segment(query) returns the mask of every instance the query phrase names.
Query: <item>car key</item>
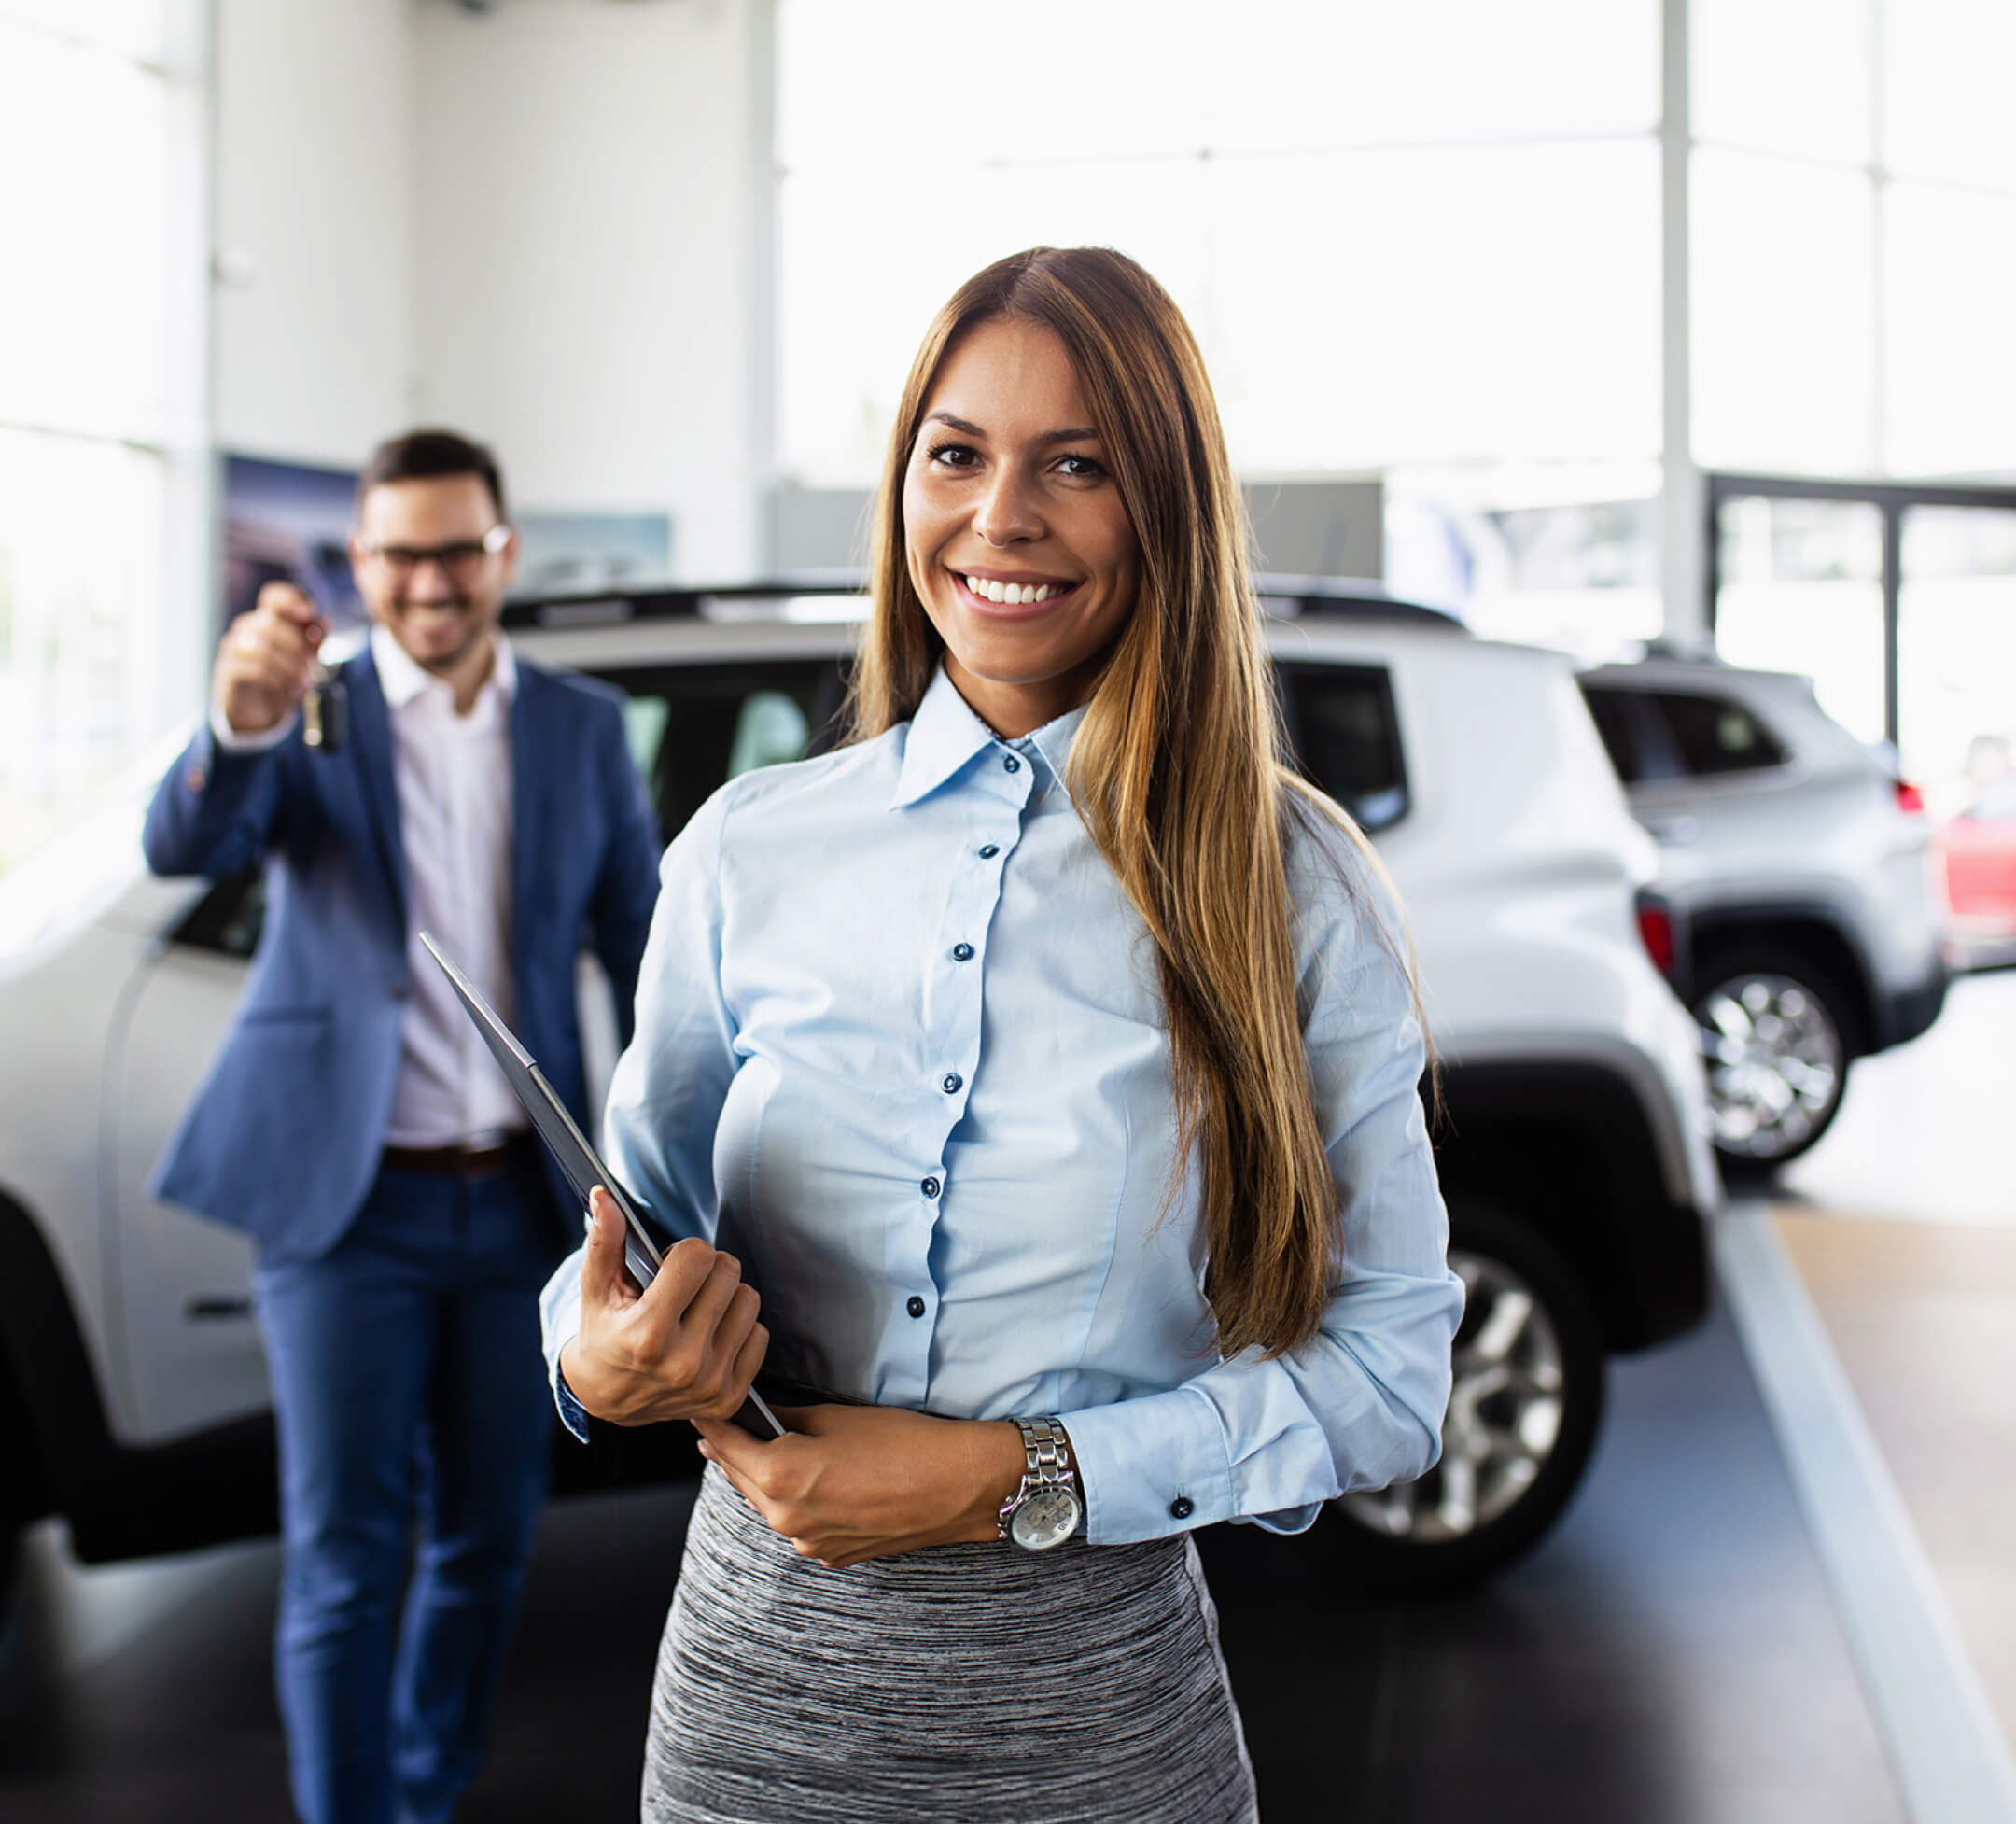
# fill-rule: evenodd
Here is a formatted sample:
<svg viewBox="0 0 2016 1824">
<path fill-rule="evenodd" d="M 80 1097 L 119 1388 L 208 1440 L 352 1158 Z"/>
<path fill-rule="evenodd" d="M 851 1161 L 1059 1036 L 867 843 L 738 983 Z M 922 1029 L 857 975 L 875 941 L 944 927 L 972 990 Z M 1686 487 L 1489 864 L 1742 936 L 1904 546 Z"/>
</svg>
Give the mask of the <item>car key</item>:
<svg viewBox="0 0 2016 1824">
<path fill-rule="evenodd" d="M 302 699 L 303 740 L 307 746 L 327 755 L 342 751 L 347 733 L 347 692 L 340 672 L 319 663 Z"/>
</svg>

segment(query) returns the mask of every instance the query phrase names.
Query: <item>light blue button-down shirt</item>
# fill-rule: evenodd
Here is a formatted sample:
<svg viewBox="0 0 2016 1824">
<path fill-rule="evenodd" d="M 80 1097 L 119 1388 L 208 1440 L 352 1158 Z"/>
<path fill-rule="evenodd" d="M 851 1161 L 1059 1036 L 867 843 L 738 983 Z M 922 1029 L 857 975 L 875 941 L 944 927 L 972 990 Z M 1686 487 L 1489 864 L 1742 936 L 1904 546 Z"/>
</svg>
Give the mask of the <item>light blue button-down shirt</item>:
<svg viewBox="0 0 2016 1824">
<path fill-rule="evenodd" d="M 1152 939 L 1073 809 L 1061 778 L 1080 710 L 1013 742 L 995 737 L 941 672 L 913 720 L 861 746 L 736 778 L 710 799 L 669 849 L 637 994 L 636 1035 L 613 1076 L 606 1123 L 609 1165 L 664 1227 L 732 1251 L 759 1292 L 772 1340 L 765 1370 L 853 1398 L 967 1418 L 1059 1414 L 1074 1445 L 1093 1543 L 1136 1540 L 1239 1517 L 1285 1532 L 1308 1527 L 1327 1497 L 1417 1476 L 1435 1460 L 1463 1290 L 1445 1262 L 1446 1224 L 1417 1090 L 1424 1053 L 1404 972 L 1376 924 L 1379 891 L 1341 834 L 1304 832 L 1291 853 L 1309 1067 L 1341 1200 L 1345 1263 L 1318 1337 L 1281 1359 L 1218 1358 L 1202 1283 L 1206 1254 L 1194 1186 L 1165 1210 L 1175 1144 L 1170 1065 Z M 547 1352 L 565 1417 L 581 1430 L 580 1411 L 557 1378 L 558 1353 L 579 1327 L 579 1254 L 555 1273 L 541 1300 Z"/>
</svg>

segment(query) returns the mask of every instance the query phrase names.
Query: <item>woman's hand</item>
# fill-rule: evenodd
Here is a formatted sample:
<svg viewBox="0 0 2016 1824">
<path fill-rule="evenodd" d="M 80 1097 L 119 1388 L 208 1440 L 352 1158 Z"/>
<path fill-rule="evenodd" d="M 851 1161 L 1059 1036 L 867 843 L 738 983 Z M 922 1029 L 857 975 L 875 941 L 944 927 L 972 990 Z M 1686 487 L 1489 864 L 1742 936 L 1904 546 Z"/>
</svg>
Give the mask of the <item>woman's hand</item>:
<svg viewBox="0 0 2016 1824">
<path fill-rule="evenodd" d="M 833 1569 L 945 1543 L 995 1541 L 1000 1508 L 1019 1485 L 1027 1459 L 1018 1428 L 1011 1422 L 952 1421 L 888 1408 L 822 1405 L 779 1412 L 792 1435 L 761 1442 L 735 1425 L 712 1419 L 696 1420 L 704 1455 L 718 1465 L 773 1530 L 789 1538 L 798 1552 Z"/>
<path fill-rule="evenodd" d="M 693 1237 L 668 1249 L 653 1283 L 640 1294 L 623 1269 L 623 1220 L 608 1191 L 597 1186 L 590 1197 L 593 1218 L 581 1269 L 581 1330 L 563 1349 L 559 1366 L 568 1390 L 589 1413 L 620 1425 L 637 1426 L 671 1419 L 729 1418 L 739 1410 L 767 1350 L 768 1332 L 757 1320 L 759 1295 L 741 1282 L 739 1262 Z"/>
</svg>

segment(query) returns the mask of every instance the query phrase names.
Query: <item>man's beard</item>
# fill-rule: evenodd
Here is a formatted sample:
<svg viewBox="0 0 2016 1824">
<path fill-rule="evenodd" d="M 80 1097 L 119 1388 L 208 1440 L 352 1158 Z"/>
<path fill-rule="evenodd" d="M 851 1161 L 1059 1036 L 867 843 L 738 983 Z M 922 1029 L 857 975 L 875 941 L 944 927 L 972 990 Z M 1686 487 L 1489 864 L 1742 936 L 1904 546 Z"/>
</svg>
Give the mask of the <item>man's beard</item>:
<svg viewBox="0 0 2016 1824">
<path fill-rule="evenodd" d="M 414 618 L 415 609 L 429 618 L 445 610 L 453 610 L 464 636 L 448 651 L 438 655 L 425 657 L 410 654 L 427 671 L 441 673 L 450 670 L 468 653 L 482 633 L 483 627 L 470 597 L 458 596 L 448 600 L 416 604 L 401 601 L 395 604 L 399 621 L 410 626 L 419 624 Z"/>
</svg>

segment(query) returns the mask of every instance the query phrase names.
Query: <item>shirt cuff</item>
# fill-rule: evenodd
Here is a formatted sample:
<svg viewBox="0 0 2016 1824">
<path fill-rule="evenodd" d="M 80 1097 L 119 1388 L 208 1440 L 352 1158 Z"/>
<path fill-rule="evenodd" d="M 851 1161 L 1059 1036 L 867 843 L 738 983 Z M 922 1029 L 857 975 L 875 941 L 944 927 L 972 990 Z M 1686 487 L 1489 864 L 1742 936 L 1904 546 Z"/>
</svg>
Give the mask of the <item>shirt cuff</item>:
<svg viewBox="0 0 2016 1824">
<path fill-rule="evenodd" d="M 556 1361 L 553 1376 L 553 1383 L 559 1417 L 567 1430 L 584 1444 L 590 1441 L 588 1415 L 567 1387 Z"/>
<path fill-rule="evenodd" d="M 1125 1543 L 1168 1536 L 1237 1516 L 1226 1440 L 1215 1409 L 1201 1393 L 1181 1387 L 1166 1393 L 1058 1415 L 1070 1439 L 1086 1509 L 1088 1540 L 1094 1544 Z"/>
<path fill-rule="evenodd" d="M 218 751 L 233 754 L 253 754 L 266 751 L 276 746 L 291 733 L 298 719 L 299 711 L 291 712 L 273 729 L 253 734 L 243 734 L 234 730 L 214 702 L 209 709 L 209 728 Z"/>
<path fill-rule="evenodd" d="M 549 1365 L 549 1376 L 559 1417 L 569 1432 L 583 1443 L 589 1442 L 588 1414 L 566 1384 L 561 1369 L 561 1357 L 567 1342 L 579 1333 L 581 1319 L 580 1275 L 582 1253 L 578 1251 L 554 1270 L 539 1298 L 542 1351 Z"/>
</svg>

